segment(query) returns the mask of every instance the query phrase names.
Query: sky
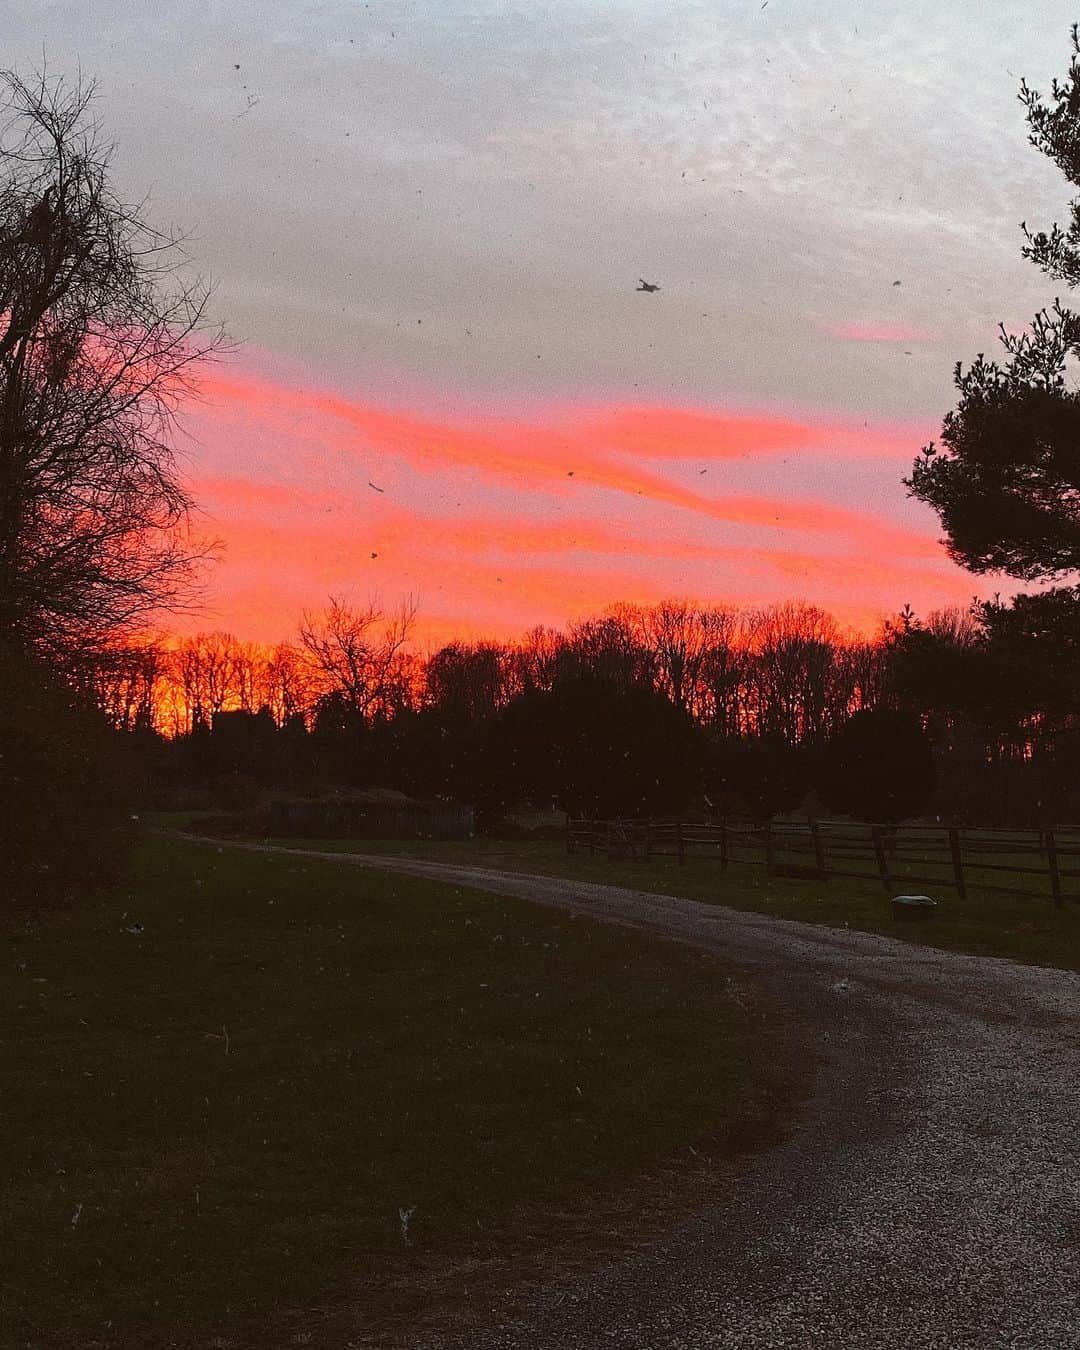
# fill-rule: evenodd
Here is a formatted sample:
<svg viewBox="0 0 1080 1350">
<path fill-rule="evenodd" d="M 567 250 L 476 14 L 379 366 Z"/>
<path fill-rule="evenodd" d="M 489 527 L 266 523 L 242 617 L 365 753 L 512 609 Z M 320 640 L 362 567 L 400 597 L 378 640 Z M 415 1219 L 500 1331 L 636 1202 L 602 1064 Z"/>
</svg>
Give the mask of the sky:
<svg viewBox="0 0 1080 1350">
<path fill-rule="evenodd" d="M 235 346 L 204 375 L 200 400 L 186 411 L 178 451 L 203 533 L 221 542 L 199 612 L 165 623 L 276 642 L 331 595 L 392 607 L 412 596 L 427 643 L 561 624 L 616 602 L 681 598 L 746 606 L 801 598 L 866 631 L 907 603 L 921 613 L 1011 588 L 964 572 L 947 559 L 935 513 L 908 498 L 901 480 L 954 401 L 953 367 L 995 347 L 998 322 L 1017 329 L 1056 295 L 1055 285 L 1020 257 L 1020 220 L 1041 226 L 1066 216 L 1067 184 L 1028 143 L 1018 82 L 1044 89 L 1067 68 L 1070 9 L 1050 0 L 765 0 L 528 0 L 216 1 L 182 4 L 29 0 L 5 15 L 4 60 L 26 74 L 40 67 L 99 80 L 98 117 L 115 146 L 115 184 L 157 223 L 179 227 Z"/>
</svg>

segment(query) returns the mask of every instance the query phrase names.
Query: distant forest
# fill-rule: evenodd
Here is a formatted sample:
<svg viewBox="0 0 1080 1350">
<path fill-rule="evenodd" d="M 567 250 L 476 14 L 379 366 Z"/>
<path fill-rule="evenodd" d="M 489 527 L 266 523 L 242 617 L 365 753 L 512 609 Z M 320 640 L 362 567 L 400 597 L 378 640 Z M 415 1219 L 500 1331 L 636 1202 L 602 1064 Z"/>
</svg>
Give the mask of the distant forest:
<svg viewBox="0 0 1080 1350">
<path fill-rule="evenodd" d="M 906 609 L 870 640 L 846 633 L 826 611 L 799 602 L 741 610 L 671 601 L 649 607 L 621 605 L 561 630 L 538 627 L 516 642 L 454 642 L 425 659 L 410 648 L 410 607 L 391 614 L 334 601 L 320 615 L 304 617 L 296 641 L 266 648 L 219 633 L 118 648 L 83 664 L 78 679 L 125 741 L 151 798 L 165 805 L 249 806 L 266 790 L 300 792 L 377 787 L 474 803 L 489 824 L 522 805 L 596 815 L 721 812 L 763 818 L 800 809 L 897 819 L 919 814 L 962 823 L 1062 823 L 1080 819 L 1080 737 L 1075 728 L 1080 671 L 1080 594 L 1059 590 L 917 616 Z"/>
</svg>

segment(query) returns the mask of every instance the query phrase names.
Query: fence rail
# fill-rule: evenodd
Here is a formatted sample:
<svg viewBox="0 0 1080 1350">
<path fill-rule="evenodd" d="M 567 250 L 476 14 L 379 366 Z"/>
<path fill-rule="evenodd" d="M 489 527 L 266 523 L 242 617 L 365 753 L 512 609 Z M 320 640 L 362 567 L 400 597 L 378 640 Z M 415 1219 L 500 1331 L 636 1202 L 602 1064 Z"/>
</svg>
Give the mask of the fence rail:
<svg viewBox="0 0 1080 1350">
<path fill-rule="evenodd" d="M 838 877 L 879 882 L 890 895 L 900 886 L 950 887 L 963 899 L 969 888 L 1003 894 L 1045 897 L 1059 907 L 1066 901 L 1080 901 L 1080 886 L 1066 894 L 1066 881 L 1080 879 L 1080 826 L 1028 831 L 916 825 L 892 826 L 845 821 L 755 823 L 733 820 L 715 822 L 629 819 L 603 820 L 569 819 L 565 842 L 569 853 L 585 852 L 616 858 L 648 860 L 656 856 L 674 856 L 682 866 L 688 858 L 712 859 L 725 871 L 729 866 L 764 866 L 771 875 L 826 881 Z"/>
</svg>

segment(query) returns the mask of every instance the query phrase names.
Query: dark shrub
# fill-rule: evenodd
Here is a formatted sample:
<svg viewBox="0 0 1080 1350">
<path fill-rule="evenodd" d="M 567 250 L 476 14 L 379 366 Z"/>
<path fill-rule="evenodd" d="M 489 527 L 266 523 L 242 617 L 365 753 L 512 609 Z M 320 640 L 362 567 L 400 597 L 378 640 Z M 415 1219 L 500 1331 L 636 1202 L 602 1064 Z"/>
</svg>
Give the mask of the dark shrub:
<svg viewBox="0 0 1080 1350">
<path fill-rule="evenodd" d="M 83 707 L 68 687 L 19 650 L 0 645 L 0 859 L 0 898 L 10 904 L 34 904 L 91 887 L 114 876 L 122 860 L 126 839 L 123 828 L 123 767 L 117 739 L 94 708 Z"/>
<path fill-rule="evenodd" d="M 484 795 L 478 802 L 481 823 L 523 802 L 547 809 L 554 804 L 573 815 L 596 816 L 671 814 L 681 811 L 700 783 L 701 737 L 697 727 L 661 693 L 646 685 L 622 685 L 589 673 L 575 672 L 556 681 L 551 692 L 528 691 L 512 701 L 491 726 L 484 754 Z"/>
<path fill-rule="evenodd" d="M 706 793 L 716 809 L 725 814 L 744 814 L 755 820 L 764 821 L 796 809 L 805 798 L 809 785 L 809 765 L 806 751 L 793 747 L 779 734 L 767 732 L 764 736 L 745 738 L 717 738 L 709 743 L 706 754 L 704 780 Z"/>
<path fill-rule="evenodd" d="M 916 717 L 887 709 L 861 710 L 842 725 L 825 746 L 815 786 L 829 810 L 875 821 L 892 824 L 917 815 L 929 798 L 935 783 L 935 771 L 931 744 Z"/>
<path fill-rule="evenodd" d="M 258 806 L 262 799 L 264 792 L 259 780 L 253 775 L 237 771 L 224 774 L 213 782 L 211 790 L 214 803 L 221 811 L 242 812 L 249 811 Z"/>
</svg>

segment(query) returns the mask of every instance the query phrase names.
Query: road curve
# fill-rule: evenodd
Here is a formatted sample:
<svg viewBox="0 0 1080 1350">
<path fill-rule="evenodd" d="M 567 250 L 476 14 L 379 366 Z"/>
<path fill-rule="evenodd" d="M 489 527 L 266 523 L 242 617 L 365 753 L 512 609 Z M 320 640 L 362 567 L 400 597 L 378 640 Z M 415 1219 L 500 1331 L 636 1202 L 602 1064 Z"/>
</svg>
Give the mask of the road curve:
<svg viewBox="0 0 1080 1350">
<path fill-rule="evenodd" d="M 715 954 L 780 998 L 811 1032 L 824 1062 L 799 1124 L 786 1142 L 755 1155 L 740 1173 L 730 1204 L 703 1208 L 662 1238 L 593 1275 L 571 1291 L 532 1299 L 522 1317 L 477 1333 L 423 1342 L 433 1350 L 759 1350 L 817 1346 L 847 1350 L 957 1350 L 961 1347 L 1067 1350 L 1080 1344 L 1080 975 L 943 952 L 878 936 L 749 914 L 689 900 L 567 880 L 386 856 L 305 853 L 511 895 L 680 939 Z"/>
</svg>

